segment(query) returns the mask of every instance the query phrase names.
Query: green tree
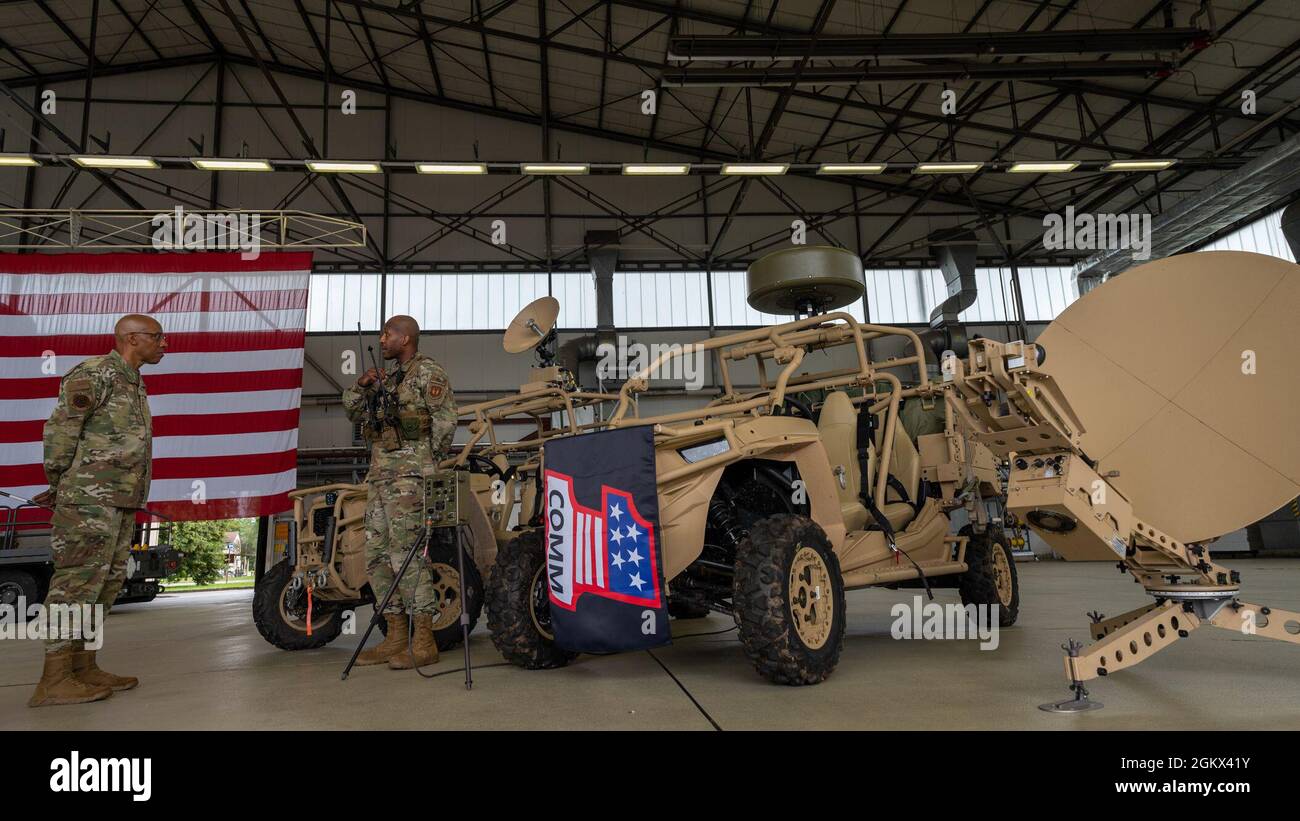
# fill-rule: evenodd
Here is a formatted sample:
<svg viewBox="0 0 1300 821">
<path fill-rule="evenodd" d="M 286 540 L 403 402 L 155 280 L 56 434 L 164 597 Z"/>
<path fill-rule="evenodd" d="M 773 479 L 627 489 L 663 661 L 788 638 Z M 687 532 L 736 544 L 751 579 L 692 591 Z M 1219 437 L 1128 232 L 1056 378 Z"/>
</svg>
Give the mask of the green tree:
<svg viewBox="0 0 1300 821">
<path fill-rule="evenodd" d="M 257 518 L 230 519 L 226 522 L 228 530 L 234 530 L 240 534 L 241 542 L 241 554 L 251 557 L 256 554 L 259 523 Z"/>
<path fill-rule="evenodd" d="M 224 534 L 227 529 L 226 522 L 214 521 L 177 522 L 173 528 L 172 541 L 175 548 L 185 554 L 178 569 L 178 575 L 186 576 L 199 585 L 211 584 L 220 576 L 225 566 L 224 549 L 225 545 Z"/>
</svg>

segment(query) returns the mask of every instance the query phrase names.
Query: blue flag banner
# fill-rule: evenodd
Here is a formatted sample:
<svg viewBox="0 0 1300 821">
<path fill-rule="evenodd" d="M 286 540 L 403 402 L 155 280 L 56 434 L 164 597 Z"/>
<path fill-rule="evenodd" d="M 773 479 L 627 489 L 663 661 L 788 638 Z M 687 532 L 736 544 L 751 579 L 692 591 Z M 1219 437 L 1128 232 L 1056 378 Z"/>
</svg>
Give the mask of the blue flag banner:
<svg viewBox="0 0 1300 821">
<path fill-rule="evenodd" d="M 652 427 L 642 426 L 560 438 L 545 444 L 545 544 L 551 619 L 557 645 L 569 650 L 588 653 L 609 653 L 645 649 L 671 642 L 662 565 Z"/>
</svg>

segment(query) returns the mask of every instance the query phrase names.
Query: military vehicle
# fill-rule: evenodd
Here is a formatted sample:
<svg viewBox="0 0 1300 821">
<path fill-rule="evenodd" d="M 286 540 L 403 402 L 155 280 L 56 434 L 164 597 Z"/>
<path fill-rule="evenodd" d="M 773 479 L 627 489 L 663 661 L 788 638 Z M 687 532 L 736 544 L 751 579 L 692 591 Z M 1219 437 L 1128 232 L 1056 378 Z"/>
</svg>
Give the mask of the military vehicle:
<svg viewBox="0 0 1300 821">
<path fill-rule="evenodd" d="M 735 618 L 743 648 L 760 674 L 777 683 L 800 685 L 823 682 L 838 662 L 846 628 L 845 591 L 867 587 L 956 587 L 964 604 L 996 605 L 1000 626 L 1012 625 L 1018 612 L 1018 582 L 1007 539 L 986 511 L 985 496 L 998 494 L 997 463 L 988 449 L 969 439 L 946 409 L 943 386 L 932 381 L 926 343 L 912 329 L 860 323 L 849 314 L 832 310 L 858 299 L 865 289 L 861 261 L 854 253 L 835 248 L 809 247 L 777 251 L 749 268 L 749 304 L 763 312 L 802 315 L 791 322 L 715 337 L 664 353 L 622 384 L 617 405 L 602 427 L 653 425 L 664 573 L 670 598 L 683 610 L 723 612 Z M 487 582 L 491 638 L 508 661 L 525 668 L 561 667 L 576 655 L 556 645 L 550 625 L 541 527 L 530 527 L 501 548 Z M 666 371 L 672 357 L 711 353 L 721 373 L 721 394 L 697 408 L 648 417 L 635 414 L 637 396 L 648 389 L 650 375 Z M 912 401 L 923 411 L 942 406 L 943 431 L 912 438 L 901 421 L 902 408 Z M 870 344 L 903 343 L 910 352 L 879 362 L 867 355 Z M 972 524 L 953 534 L 949 512 L 965 507 Z M 742 392 L 737 383 L 744 362 L 758 388 Z M 899 368 L 915 374 L 904 386 Z"/>
<path fill-rule="evenodd" d="M 50 545 L 49 510 L 26 502 L 10 507 L 0 507 L 0 605 L 17 606 L 20 596 L 30 605 L 44 602 L 55 567 L 53 550 Z M 136 526 L 126 569 L 126 576 L 114 604 L 150 602 L 166 589 L 160 582 L 176 573 L 183 555 L 172 547 L 170 522 L 151 521 Z"/>
<path fill-rule="evenodd" d="M 506 332 L 504 346 L 511 354 L 535 349 L 539 362 L 517 393 L 460 408 L 459 417 L 468 421 L 470 439 L 437 467 L 468 470 L 475 503 L 468 506 L 469 552 L 464 586 L 456 568 L 456 546 L 448 532 L 436 532 L 430 547 L 435 586 L 443 602 L 433 628 L 440 651 L 452 648 L 463 640 L 458 617 L 465 606 L 473 629 L 484 605 L 481 575 L 493 565 L 499 545 L 513 538 L 512 521 L 539 522 L 536 488 L 539 447 L 549 438 L 581 432 L 592 426 L 576 421 L 584 408 L 618 399 L 613 395 L 577 391 L 572 373 L 555 363 L 555 327 L 560 303 L 547 296 L 525 307 Z M 284 650 L 321 648 L 339 636 L 348 613 L 375 600 L 366 572 L 364 519 L 367 485 L 338 483 L 293 491 L 294 509 L 285 559 L 257 576 L 253 606 L 255 625 L 265 640 Z M 504 441 L 498 428 L 508 419 L 514 423 L 522 415 L 536 421 L 532 436 L 520 441 Z"/>
<path fill-rule="evenodd" d="M 338 483 L 290 492 L 294 506 L 285 558 L 256 576 L 253 604 L 254 623 L 262 637 L 284 651 L 323 647 L 339 636 L 355 608 L 376 602 L 366 571 L 364 518 L 367 499 L 367 485 Z M 493 529 L 486 511 L 478 504 L 469 504 L 467 512 L 469 536 L 464 581 L 457 570 L 457 549 L 454 530 L 436 530 L 427 547 L 431 561 L 427 568 L 407 572 L 430 572 L 441 603 L 433 627 L 439 650 L 448 650 L 463 641 L 459 618 L 463 607 L 469 615 L 471 631 L 479 618 L 483 602 L 480 567 L 488 567 L 494 554 Z"/>
<path fill-rule="evenodd" d="M 1300 266 L 1278 258 L 1243 252 L 1201 252 L 1145 263 L 1098 287 L 1067 308 L 1034 343 L 972 340 L 967 358 L 945 354 L 942 370 L 947 403 L 978 442 L 1011 461 L 1006 507 L 1065 559 L 1113 562 L 1154 600 L 1115 617 L 1090 612 L 1092 646 L 1071 640 L 1063 646 L 1072 699 L 1041 706 L 1044 710 L 1069 713 L 1097 709 L 1083 683 L 1134 666 L 1206 625 L 1300 644 L 1300 613 L 1240 600 L 1241 573 L 1213 562 L 1209 546 L 1218 537 L 1253 522 L 1300 492 L 1300 446 L 1294 434 L 1300 383 L 1293 367 L 1264 367 L 1289 361 L 1294 345 L 1294 311 L 1300 303 Z"/>
</svg>

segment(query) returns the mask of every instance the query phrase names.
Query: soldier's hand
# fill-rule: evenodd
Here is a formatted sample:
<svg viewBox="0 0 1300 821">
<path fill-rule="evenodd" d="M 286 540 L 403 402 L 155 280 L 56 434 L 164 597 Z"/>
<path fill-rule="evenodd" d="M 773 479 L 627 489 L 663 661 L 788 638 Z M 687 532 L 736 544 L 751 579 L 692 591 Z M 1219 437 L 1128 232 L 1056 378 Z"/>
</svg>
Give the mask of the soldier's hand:
<svg viewBox="0 0 1300 821">
<path fill-rule="evenodd" d="M 49 488 L 33 497 L 32 501 L 38 504 L 53 507 L 55 503 L 56 492 L 53 488 Z"/>
<path fill-rule="evenodd" d="M 377 369 L 372 367 L 365 372 L 357 381 L 357 385 L 360 387 L 367 387 L 375 382 L 379 379 L 379 375 Z"/>
</svg>

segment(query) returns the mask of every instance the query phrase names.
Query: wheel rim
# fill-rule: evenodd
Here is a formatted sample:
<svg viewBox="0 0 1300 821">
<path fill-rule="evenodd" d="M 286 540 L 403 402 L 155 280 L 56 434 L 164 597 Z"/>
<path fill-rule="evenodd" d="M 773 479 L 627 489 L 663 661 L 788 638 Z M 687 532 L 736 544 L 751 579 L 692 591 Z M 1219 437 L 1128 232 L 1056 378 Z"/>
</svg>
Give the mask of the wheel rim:
<svg viewBox="0 0 1300 821">
<path fill-rule="evenodd" d="M 433 586 L 437 594 L 437 605 L 439 615 L 433 625 L 433 630 L 438 631 L 457 623 L 462 610 L 459 573 L 449 565 L 436 562 L 433 566 Z"/>
<path fill-rule="evenodd" d="M 1000 543 L 994 542 L 992 546 L 992 563 L 996 589 L 1000 604 L 1004 607 L 1009 607 L 1011 603 L 1013 594 L 1011 568 L 1005 551 Z"/>
<path fill-rule="evenodd" d="M 789 587 L 790 609 L 798 636 L 807 647 L 814 650 L 821 648 L 829 638 L 834 617 L 834 605 L 829 570 L 821 554 L 809 547 L 799 547 L 791 564 Z"/>
<path fill-rule="evenodd" d="M 11 582 L 0 583 L 0 605 L 6 605 L 16 607 L 18 598 L 24 594 L 21 585 Z"/>
<path fill-rule="evenodd" d="M 307 632 L 306 607 L 307 596 L 304 589 L 299 587 L 296 595 L 287 584 L 282 590 L 279 600 L 279 610 L 282 620 L 293 629 L 303 633 Z M 335 614 L 331 613 L 321 616 L 317 616 L 313 613 L 314 618 L 312 624 L 313 631 L 320 629 L 329 623 Z"/>
<path fill-rule="evenodd" d="M 554 641 L 549 608 L 549 596 L 546 585 L 545 566 L 538 569 L 534 575 L 530 588 L 529 605 L 529 614 L 534 626 L 547 641 Z"/>
</svg>

